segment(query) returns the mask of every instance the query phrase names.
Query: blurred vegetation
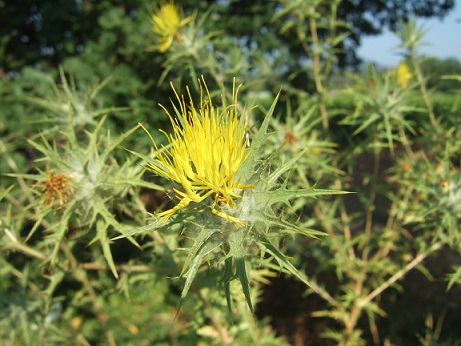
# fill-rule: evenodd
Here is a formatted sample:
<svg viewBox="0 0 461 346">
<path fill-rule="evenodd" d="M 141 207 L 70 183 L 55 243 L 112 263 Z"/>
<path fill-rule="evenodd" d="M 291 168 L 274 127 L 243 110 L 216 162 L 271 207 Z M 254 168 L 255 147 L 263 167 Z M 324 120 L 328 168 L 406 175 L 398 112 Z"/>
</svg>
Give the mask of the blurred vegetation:
<svg viewBox="0 0 461 346">
<path fill-rule="evenodd" d="M 166 3 L 143 0 L 98 1 L 0 0 L 0 101 L 0 273 L 0 343 L 7 345 L 169 345 L 173 344 L 220 345 L 460 345 L 461 220 L 461 125 L 460 120 L 461 62 L 455 58 L 443 59 L 418 54 L 426 30 L 416 25 L 416 17 L 445 16 L 454 6 L 454 1 L 343 1 L 339 0 L 221 1 L 181 1 L 180 19 L 191 18 L 173 28 L 171 44 L 160 53 L 161 30 L 154 31 L 152 18 Z M 168 142 L 158 129 L 171 133 L 171 123 L 159 103 L 174 115 L 172 84 L 177 92 L 201 101 L 198 79 L 203 75 L 213 100 L 231 102 L 234 77 L 242 85 L 237 107 L 248 110 L 248 143 L 257 145 L 243 174 L 266 199 L 252 211 L 260 217 L 239 242 L 227 243 L 218 227 L 213 238 L 199 240 L 216 216 L 208 217 L 211 195 L 204 205 L 190 206 L 163 229 L 154 213 L 177 205 L 173 189 L 178 186 L 143 169 L 159 153 L 139 124 L 143 125 L 160 147 Z M 392 29 L 401 42 L 402 64 L 382 69 L 360 63 L 356 53 L 361 37 Z M 354 195 L 305 198 L 310 191 L 354 191 Z M 242 251 L 240 261 L 233 262 L 234 246 Z M 285 191 L 297 191 L 297 198 L 284 197 Z"/>
<path fill-rule="evenodd" d="M 428 88 L 444 94 L 452 94 L 456 93 L 460 86 L 459 81 L 453 79 L 439 78 L 442 76 L 457 75 L 461 75 L 461 63 L 458 59 L 454 58 L 439 59 L 434 57 L 428 57 L 422 61 L 422 69 L 425 76 L 427 76 L 427 84 Z"/>
</svg>

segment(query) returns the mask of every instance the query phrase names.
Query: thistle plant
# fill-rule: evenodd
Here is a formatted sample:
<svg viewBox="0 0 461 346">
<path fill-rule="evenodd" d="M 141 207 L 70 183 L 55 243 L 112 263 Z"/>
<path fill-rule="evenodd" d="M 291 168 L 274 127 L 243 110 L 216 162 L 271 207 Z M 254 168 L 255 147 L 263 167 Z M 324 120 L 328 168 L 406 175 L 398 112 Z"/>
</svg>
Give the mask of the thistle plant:
<svg viewBox="0 0 461 346">
<path fill-rule="evenodd" d="M 218 54 L 214 49 L 215 39 L 218 35 L 217 31 L 208 32 L 203 29 L 208 18 L 209 12 L 205 12 L 200 16 L 195 15 L 188 18 L 187 24 L 181 30 L 181 34 L 180 39 L 174 40 L 172 45 L 165 53 L 165 59 L 163 64 L 165 68 L 158 82 L 160 86 L 167 76 L 172 73 L 181 80 L 187 73 L 194 84 L 195 89 L 199 89 L 199 85 L 196 82 L 200 74 L 206 73 L 211 75 L 216 83 L 221 87 L 221 93 L 225 91 L 222 81 L 223 68 L 216 58 Z M 159 9 L 157 13 L 159 16 L 163 9 Z"/>
<path fill-rule="evenodd" d="M 74 236 L 81 236 L 90 230 L 94 231 L 88 244 L 99 242 L 108 265 L 116 278 L 118 275 L 110 248 L 108 235 L 112 229 L 124 234 L 125 228 L 113 215 L 115 207 L 121 213 L 131 210 L 125 202 L 119 204 L 117 201 L 125 200 L 134 193 L 133 187 L 143 187 L 162 189 L 160 186 L 141 180 L 142 169 L 128 160 L 121 165 L 114 154 L 115 149 L 139 127 L 133 128 L 117 138 L 112 138 L 109 131 L 103 133 L 103 125 L 107 117 L 103 117 L 92 132 L 87 131 L 87 140 L 78 139 L 76 133 L 72 130 L 66 134 L 68 142 L 59 148 L 56 143 L 51 143 L 42 135 L 41 142 L 29 140 L 30 145 L 43 155 L 37 162 L 46 162 L 46 170 L 36 166 L 37 174 L 10 174 L 16 177 L 34 182 L 28 186 L 35 196 L 28 208 L 32 210 L 32 218 L 35 222 L 24 242 L 13 241 L 10 245 L 20 250 L 28 248 L 25 244 L 40 228 L 45 226 L 48 234 L 44 243 L 52 249 L 49 254 L 39 256 L 53 267 L 58 261 L 58 255 L 70 228 L 81 229 Z M 136 241 L 130 236 L 129 240 L 137 247 Z M 71 115 L 68 122 L 72 122 Z"/>
<path fill-rule="evenodd" d="M 338 8 L 343 0 L 336 0 L 326 3 L 321 0 L 317 0 L 306 2 L 302 0 L 284 0 L 280 1 L 282 8 L 272 19 L 275 23 L 283 20 L 281 30 L 281 34 L 294 33 L 298 39 L 300 45 L 311 61 L 309 69 L 318 95 L 318 103 L 322 120 L 322 125 L 324 129 L 328 129 L 329 125 L 329 114 L 326 105 L 326 99 L 328 95 L 327 82 L 330 76 L 333 64 L 336 60 L 336 55 L 340 46 L 347 37 L 348 33 L 338 34 L 339 28 L 344 28 L 349 31 L 347 23 L 338 19 Z M 320 39 L 320 31 L 328 33 Z"/>
<path fill-rule="evenodd" d="M 369 71 L 369 75 L 364 78 L 356 78 L 357 82 L 357 86 L 349 91 L 356 100 L 357 104 L 354 112 L 350 114 L 343 120 L 343 124 L 352 125 L 355 127 L 353 135 L 357 135 L 363 132 L 372 138 L 369 143 L 379 148 L 386 147 L 394 154 L 394 141 L 398 140 L 408 147 L 407 132 L 414 133 L 414 129 L 412 124 L 408 117 L 411 112 L 421 111 L 409 102 L 409 92 L 415 85 L 402 85 L 407 83 L 408 74 L 401 69 L 400 72 L 391 71 L 379 73 L 374 67 L 370 66 Z M 401 74 L 405 72 L 405 77 Z"/>
<path fill-rule="evenodd" d="M 268 156 L 274 148 L 281 148 L 277 157 L 281 163 L 289 161 L 294 156 L 303 153 L 294 165 L 291 175 L 292 183 L 304 187 L 314 186 L 317 182 L 324 181 L 333 175 L 342 174 L 341 170 L 332 161 L 335 151 L 335 144 L 324 137 L 326 132 L 319 130 L 318 126 L 321 119 L 318 115 L 318 106 L 311 101 L 307 101 L 294 112 L 287 101 L 286 112 L 276 117 L 271 118 L 270 126 L 273 130 L 274 134 L 267 139 L 265 152 Z M 301 201 L 300 206 L 305 204 L 305 201 Z"/>
<path fill-rule="evenodd" d="M 338 0 L 282 0 L 274 2 L 216 1 L 183 2 L 184 13 L 172 0 L 158 0 L 146 19 L 144 11 L 150 0 L 106 7 L 105 2 L 79 2 L 79 14 L 90 14 L 100 25 L 81 46 L 73 45 L 76 55 L 59 62 L 81 73 L 75 80 L 62 70 L 40 63 L 41 73 L 31 68 L 14 75 L 5 70 L 0 87 L 4 105 L 0 110 L 0 271 L 0 344 L 42 345 L 63 344 L 137 344 L 281 345 L 311 342 L 352 346 L 374 344 L 442 344 L 459 323 L 457 291 L 461 282 L 459 225 L 461 217 L 460 140 L 459 106 L 455 95 L 441 95 L 442 89 L 428 91 L 418 51 L 424 33 L 413 20 L 401 26 L 402 63 L 389 71 L 366 68 L 352 75 L 341 70 L 336 58 L 351 61 L 345 38 L 352 31 L 339 18 L 356 21 L 344 11 L 351 4 Z M 114 119 L 115 105 L 132 105 L 127 117 Z M 422 339 L 424 318 L 430 331 Z M 424 275 L 405 276 L 416 268 Z M 335 198 L 346 190 L 355 194 Z M 153 98 L 162 105 L 152 110 Z M 243 86 L 231 82 L 236 75 Z M 434 328 L 431 319 L 440 316 Z"/>
<path fill-rule="evenodd" d="M 442 133 L 434 132 L 434 128 L 428 123 L 426 127 L 422 129 L 426 145 L 407 156 L 400 159 L 393 172 L 396 180 L 399 176 L 401 184 L 412 191 L 412 197 L 405 203 L 401 203 L 400 208 L 405 211 L 405 223 L 411 225 L 417 229 L 430 230 L 427 235 L 422 232 L 422 237 L 431 242 L 441 242 L 449 245 L 457 251 L 461 253 L 461 237 L 459 227 L 459 222 L 461 215 L 460 203 L 461 199 L 461 181 L 459 171 L 461 143 L 460 136 L 460 129 L 450 123 L 446 124 L 440 122 L 439 126 Z"/>
<path fill-rule="evenodd" d="M 154 26 L 154 31 L 168 38 L 168 42 L 164 42 L 161 38 L 156 48 L 163 53 L 163 65 L 164 69 L 158 81 L 159 87 L 165 81 L 166 77 L 177 78 L 179 84 L 186 76 L 195 90 L 199 90 L 198 76 L 205 74 L 209 76 L 208 83 L 213 83 L 220 88 L 219 92 L 226 93 L 227 89 L 224 85 L 224 80 L 237 74 L 244 75 L 251 70 L 250 61 L 265 60 L 258 52 L 251 51 L 243 52 L 242 46 L 235 41 L 224 36 L 218 30 L 209 30 L 210 14 L 214 7 L 210 6 L 208 11 L 199 14 L 195 13 L 183 19 L 183 15 L 178 6 L 171 2 L 162 2 L 160 6 L 151 13 L 151 20 Z M 176 13 L 174 19 L 169 21 L 167 17 L 174 16 L 169 13 Z M 162 49 L 162 45 L 168 45 L 168 49 Z M 160 24 L 164 22 L 173 24 Z"/>
<path fill-rule="evenodd" d="M 461 242 L 461 236 L 459 228 L 459 222 L 461 218 L 461 180 L 458 170 L 448 157 L 437 158 L 429 159 L 423 151 L 414 156 L 413 162 L 406 161 L 411 167 L 405 174 L 404 184 L 413 187 L 415 191 L 415 197 L 406 214 L 407 222 L 411 224 L 417 224 L 424 229 L 432 229 L 431 236 L 432 242 L 439 241 L 447 243 L 456 248 Z M 461 251 L 461 246 L 458 250 Z"/>
<path fill-rule="evenodd" d="M 430 96 L 426 87 L 426 81 L 421 68 L 421 59 L 418 54 L 418 49 L 425 44 L 423 38 L 427 31 L 427 29 L 423 27 L 418 27 L 415 18 L 412 18 L 406 22 L 403 21 L 401 30 L 397 31 L 396 34 L 401 41 L 400 45 L 398 46 L 402 51 L 401 53 L 403 54 L 415 76 L 420 88 L 432 126 L 437 126 L 437 121 L 436 116 L 435 116 Z"/>
<path fill-rule="evenodd" d="M 35 122 L 40 123 L 51 124 L 45 133 L 56 131 L 74 131 L 96 125 L 102 116 L 111 112 L 127 110 L 127 108 L 115 107 L 102 107 L 97 97 L 98 94 L 111 79 L 107 78 L 102 82 L 94 87 L 84 91 L 76 86 L 76 81 L 72 78 L 67 78 L 63 68 L 59 66 L 59 76 L 61 83 L 58 87 L 55 81 L 50 78 L 49 83 L 55 94 L 54 98 L 49 97 L 45 99 L 40 97 L 28 97 L 27 100 L 39 106 L 45 111 L 41 117 L 36 117 Z"/>
<path fill-rule="evenodd" d="M 140 154 L 146 161 L 145 167 L 157 174 L 165 177 L 182 186 L 173 189 L 179 201 L 172 209 L 155 214 L 153 223 L 127 234 L 132 235 L 155 229 L 163 232 L 177 228 L 190 239 L 189 252 L 183 266 L 180 276 L 185 278 L 185 283 L 181 296 L 182 301 L 186 296 L 194 279 L 205 260 L 208 266 L 220 268 L 227 301 L 231 307 L 230 282 L 234 279 L 239 280 L 249 308 L 253 312 L 248 271 L 252 259 L 259 258 L 260 266 L 267 262 L 263 258 L 270 258 L 280 270 L 293 275 L 308 285 L 308 281 L 302 273 L 298 271 L 278 247 L 277 242 L 282 236 L 299 234 L 311 237 L 321 236 L 321 232 L 299 227 L 283 214 L 283 205 L 289 205 L 293 199 L 344 193 L 339 191 L 310 188 L 290 191 L 285 175 L 304 153 L 299 153 L 290 160 L 275 167 L 277 151 L 268 157 L 263 157 L 262 143 L 270 136 L 267 132 L 277 99 L 273 103 L 258 131 L 252 137 L 248 131 L 247 117 L 249 110 L 238 105 L 239 87 L 234 84 L 230 105 L 223 96 L 221 106 L 215 106 L 203 77 L 199 82 L 201 86 L 200 105 L 196 106 L 189 90 L 188 101 L 174 90 L 178 104 L 173 103 L 175 116 L 166 111 L 173 126 L 174 135 L 165 134 L 170 146 L 158 148 L 154 139 L 155 157 L 151 159 Z"/>
</svg>

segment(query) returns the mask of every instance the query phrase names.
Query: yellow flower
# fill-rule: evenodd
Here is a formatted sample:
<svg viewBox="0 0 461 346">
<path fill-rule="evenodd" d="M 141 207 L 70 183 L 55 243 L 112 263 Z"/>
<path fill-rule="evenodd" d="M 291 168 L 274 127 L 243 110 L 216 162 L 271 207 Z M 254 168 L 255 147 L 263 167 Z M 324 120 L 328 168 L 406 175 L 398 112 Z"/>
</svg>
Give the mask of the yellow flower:
<svg viewBox="0 0 461 346">
<path fill-rule="evenodd" d="M 213 213 L 223 218 L 244 225 L 242 221 L 217 209 L 226 205 L 234 209 L 235 205 L 234 198 L 240 198 L 242 189 L 254 188 L 254 186 L 241 184 L 237 175 L 242 164 L 247 158 L 251 149 L 247 148 L 246 131 L 247 123 L 245 110 L 240 118 L 237 101 L 238 91 L 234 84 L 232 104 L 227 106 L 224 97 L 222 108 L 217 107 L 212 103 L 209 91 L 203 80 L 204 89 L 201 84 L 201 98 L 200 107 L 197 111 L 188 88 L 189 101 L 187 106 L 183 96 L 179 96 L 173 87 L 179 106 L 175 108 L 179 118 L 173 118 L 167 110 L 161 105 L 169 117 L 172 124 L 174 133 L 170 136 L 163 131 L 171 146 L 162 148 L 153 162 L 147 162 L 147 168 L 158 174 L 174 181 L 182 186 L 183 190 L 173 189 L 180 201 L 176 206 L 169 210 L 156 214 L 160 217 L 167 218 L 186 206 L 191 202 L 199 203 L 209 197 L 213 198 L 211 209 Z M 157 145 L 151 136 L 152 141 L 158 151 Z M 204 90 L 208 99 L 204 101 Z"/>
<path fill-rule="evenodd" d="M 182 20 L 181 19 L 181 15 L 179 7 L 173 2 L 162 1 L 161 5 L 151 16 L 151 21 L 153 25 L 152 31 L 161 36 L 158 46 L 160 52 L 165 52 L 171 45 L 174 38 L 179 39 L 180 35 L 179 30 L 183 26 L 192 20 L 192 15 Z"/>
<path fill-rule="evenodd" d="M 408 86 L 409 83 L 413 76 L 407 64 L 403 63 L 398 66 L 397 70 L 392 73 L 393 75 L 397 74 L 397 85 L 404 87 Z"/>
</svg>

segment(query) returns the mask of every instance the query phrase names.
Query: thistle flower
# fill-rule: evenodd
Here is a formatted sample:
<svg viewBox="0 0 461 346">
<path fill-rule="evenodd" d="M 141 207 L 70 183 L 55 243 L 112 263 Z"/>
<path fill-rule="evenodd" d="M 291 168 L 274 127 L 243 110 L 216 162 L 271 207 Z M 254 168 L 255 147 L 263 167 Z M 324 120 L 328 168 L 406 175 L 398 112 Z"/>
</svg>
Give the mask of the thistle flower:
<svg viewBox="0 0 461 346">
<path fill-rule="evenodd" d="M 187 89 L 189 99 L 188 108 L 183 96 L 179 96 L 173 87 L 179 106 L 175 108 L 177 112 L 178 118 L 173 118 L 166 108 L 161 105 L 169 117 L 172 124 L 174 133 L 170 135 L 161 130 L 165 134 L 171 146 L 160 150 L 155 160 L 146 164 L 148 169 L 181 185 L 184 191 L 173 189 L 181 201 L 176 206 L 169 210 L 156 214 L 160 217 L 167 218 L 179 210 L 188 206 L 191 202 L 200 203 L 209 197 L 213 198 L 211 210 L 214 214 L 241 225 L 245 224 L 237 218 L 218 210 L 226 205 L 233 209 L 236 205 L 234 199 L 241 197 L 241 190 L 255 187 L 241 184 L 238 175 L 239 169 L 248 156 L 251 149 L 247 148 L 246 133 L 247 122 L 244 109 L 240 117 L 237 101 L 238 89 L 234 86 L 231 106 L 226 104 L 226 100 L 222 98 L 222 108 L 216 107 L 212 102 L 208 88 L 204 81 L 200 83 L 201 91 L 200 108 L 197 110 L 193 102 L 189 89 Z M 158 151 L 157 145 L 151 136 L 152 141 Z M 203 99 L 206 91 L 207 99 Z"/>
<path fill-rule="evenodd" d="M 158 213 L 155 221 L 116 238 L 122 238 L 157 229 L 176 230 L 166 220 L 178 211 L 188 206 L 191 202 L 200 203 L 210 200 L 209 208 L 218 217 L 208 217 L 202 213 L 208 209 L 203 205 L 193 209 L 184 219 L 180 214 L 173 222 L 181 226 L 181 232 L 186 233 L 190 243 L 180 276 L 185 278 L 179 308 L 187 295 L 204 260 L 212 266 L 222 268 L 224 289 L 229 309 L 231 305 L 231 296 L 230 282 L 236 278 L 240 282 L 245 299 L 252 313 L 249 278 L 247 271 L 252 263 L 250 259 L 256 257 L 259 266 L 261 259 L 272 261 L 308 285 L 307 279 L 274 244 L 281 236 L 299 234 L 316 237 L 324 233 L 291 223 L 282 212 L 283 205 L 291 206 L 291 200 L 309 197 L 313 198 L 324 195 L 343 194 L 348 192 L 313 188 L 289 190 L 286 175 L 306 152 L 301 151 L 287 160 L 276 160 L 280 150 L 273 151 L 267 157 L 264 142 L 270 137 L 269 128 L 278 98 L 278 94 L 267 112 L 259 128 L 251 138 L 250 147 L 247 129 L 247 110 L 239 108 L 237 100 L 239 88 L 234 85 L 230 105 L 223 96 L 220 108 L 212 102 L 210 93 L 203 78 L 199 80 L 201 95 L 199 107 L 195 106 L 189 89 L 187 89 L 188 102 L 173 89 L 177 99 L 173 103 L 174 117 L 161 105 L 171 121 L 174 133 L 168 134 L 161 130 L 168 140 L 169 145 L 158 148 L 152 136 L 147 132 L 156 150 L 156 157 L 152 159 L 140 154 L 132 153 L 144 159 L 146 168 L 175 182 L 182 187 L 174 189 L 179 201 L 172 209 Z"/>
<path fill-rule="evenodd" d="M 40 190 L 44 195 L 44 205 L 55 206 L 55 202 L 56 196 L 59 203 L 58 207 L 64 206 L 71 198 L 74 193 L 73 184 L 69 176 L 65 173 L 59 174 L 55 174 L 53 170 L 47 168 L 47 179 L 36 184 L 44 187 Z"/>
<path fill-rule="evenodd" d="M 162 1 L 160 6 L 151 16 L 151 21 L 153 26 L 152 31 L 162 36 L 159 40 L 158 48 L 161 53 L 165 52 L 171 45 L 174 38 L 179 40 L 180 36 L 179 29 L 192 20 L 192 15 L 186 18 L 181 20 L 181 15 L 179 7 L 174 2 Z"/>
<path fill-rule="evenodd" d="M 407 64 L 403 63 L 399 65 L 397 69 L 392 72 L 392 75 L 396 75 L 397 81 L 397 85 L 404 87 L 408 86 L 408 85 L 410 81 L 413 77 L 413 75 L 410 70 Z"/>
</svg>

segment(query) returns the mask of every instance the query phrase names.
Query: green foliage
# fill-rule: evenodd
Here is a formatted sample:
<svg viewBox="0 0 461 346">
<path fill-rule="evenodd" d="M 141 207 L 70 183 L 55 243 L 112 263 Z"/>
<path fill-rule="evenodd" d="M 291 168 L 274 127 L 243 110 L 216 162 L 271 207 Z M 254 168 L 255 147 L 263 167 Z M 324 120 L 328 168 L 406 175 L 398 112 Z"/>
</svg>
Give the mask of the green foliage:
<svg viewBox="0 0 461 346">
<path fill-rule="evenodd" d="M 455 58 L 440 59 L 433 57 L 426 57 L 422 62 L 421 67 L 424 74 L 427 78 L 427 87 L 432 90 L 438 91 L 444 93 L 453 93 L 460 89 L 460 82 L 454 79 L 443 78 L 446 76 L 461 75 L 461 62 Z"/>
<path fill-rule="evenodd" d="M 0 343 L 16 345 L 116 345 L 283 345 L 313 342 L 322 345 L 414 344 L 435 345 L 459 344 L 459 289 L 461 282 L 461 210 L 460 69 L 457 61 L 421 57 L 418 51 L 426 33 L 409 15 L 445 14 L 452 2 L 413 3 L 411 10 L 400 2 L 328 1 L 182 1 L 183 15 L 193 19 L 177 28 L 171 45 L 163 54 L 155 48 L 161 35 L 153 33 L 149 17 L 157 6 L 148 1 L 23 1 L 20 8 L 9 1 L 0 1 L 5 20 L 0 26 L 0 56 L 4 64 L 0 73 L 0 282 Z M 169 82 L 200 105 L 198 77 L 203 76 L 211 93 L 203 98 L 220 99 L 234 109 L 250 109 L 244 143 L 250 154 L 237 173 L 243 188 L 235 190 L 235 206 L 214 193 L 199 203 L 191 203 L 164 220 L 156 214 L 177 204 L 178 185 L 145 171 L 145 162 L 156 162 L 158 153 L 169 149 L 158 129 L 170 135 L 169 119 L 157 104 L 169 105 L 174 96 Z M 396 28 L 408 80 L 403 84 L 398 69 L 378 71 L 371 65 L 356 73 L 346 73 L 337 68 L 354 60 L 353 46 L 361 33 L 378 33 L 378 24 Z M 234 78 L 241 84 L 239 103 L 232 98 Z M 400 21 L 386 12 L 389 7 L 401 9 Z M 151 139 L 140 127 L 151 133 L 159 148 L 153 148 Z M 284 283 L 278 292 L 276 282 Z"/>
<path fill-rule="evenodd" d="M 404 132 L 414 133 L 414 129 L 410 122 L 406 119 L 409 113 L 419 111 L 413 106 L 408 104 L 408 95 L 411 90 L 410 86 L 403 88 L 398 85 L 397 78 L 393 77 L 388 73 L 384 73 L 384 75 L 379 75 L 372 66 L 370 73 L 364 77 L 358 78 L 358 85 L 354 85 L 351 91 L 351 97 L 355 99 L 356 107 L 355 111 L 343 120 L 344 124 L 354 126 L 353 136 L 366 131 L 366 135 L 374 137 L 367 142 L 380 147 L 387 147 L 393 154 L 394 150 L 394 139 L 405 141 Z"/>
</svg>

